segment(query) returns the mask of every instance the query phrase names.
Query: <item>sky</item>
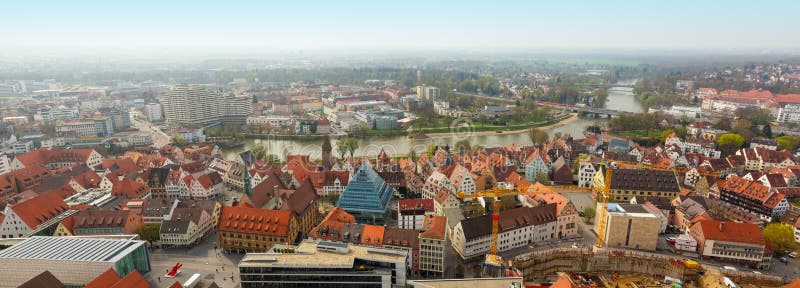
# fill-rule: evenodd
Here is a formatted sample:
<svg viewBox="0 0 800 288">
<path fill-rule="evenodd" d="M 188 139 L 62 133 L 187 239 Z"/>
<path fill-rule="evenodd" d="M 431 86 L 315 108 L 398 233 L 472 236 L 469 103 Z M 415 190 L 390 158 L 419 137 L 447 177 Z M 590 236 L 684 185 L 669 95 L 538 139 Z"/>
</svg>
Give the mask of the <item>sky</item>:
<svg viewBox="0 0 800 288">
<path fill-rule="evenodd" d="M 800 52 L 800 40 L 798 36 L 800 1 L 677 0 L 579 1 L 570 0 L 546 1 L 468 1 L 432 0 L 374 1 L 166 1 L 135 0 L 121 1 L 51 1 L 20 0 L 0 2 L 0 53 L 53 53 L 82 51 L 86 53 L 261 53 L 296 51 L 354 51 L 485 50 L 489 51 L 562 50 L 696 50 L 774 52 Z"/>
</svg>

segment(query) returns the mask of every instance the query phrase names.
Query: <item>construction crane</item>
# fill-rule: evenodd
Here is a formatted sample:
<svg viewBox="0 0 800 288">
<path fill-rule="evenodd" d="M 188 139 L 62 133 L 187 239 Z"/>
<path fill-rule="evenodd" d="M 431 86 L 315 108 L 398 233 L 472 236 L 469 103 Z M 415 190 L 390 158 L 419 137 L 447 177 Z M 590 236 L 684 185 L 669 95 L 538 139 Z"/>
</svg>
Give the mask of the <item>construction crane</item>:
<svg viewBox="0 0 800 288">
<path fill-rule="evenodd" d="M 516 196 L 533 194 L 528 192 L 528 186 L 520 186 L 518 187 L 497 187 L 468 195 L 463 192 L 458 192 L 457 197 L 463 199 L 469 199 L 485 197 L 492 197 L 492 221 L 491 240 L 490 253 L 486 255 L 486 258 L 483 264 L 482 274 L 486 277 L 507 277 L 513 275 L 521 275 L 518 270 L 514 269 L 511 260 L 506 264 L 502 258 L 497 253 L 498 243 L 500 208 L 500 198 L 510 196 Z"/>
<path fill-rule="evenodd" d="M 600 221 L 598 224 L 597 235 L 598 235 L 596 244 L 597 248 L 602 248 L 604 243 L 604 237 L 606 225 L 606 218 L 605 216 L 608 212 L 608 200 L 610 196 L 610 191 L 612 176 L 612 171 L 611 167 L 605 167 L 605 163 L 600 163 L 605 169 L 605 175 L 604 184 L 602 188 L 598 188 L 596 194 L 600 196 L 602 200 L 602 207 L 599 212 L 603 213 L 596 213 L 599 214 L 598 221 Z"/>
<path fill-rule="evenodd" d="M 469 199 L 485 197 L 493 197 L 492 206 L 492 226 L 491 239 L 490 254 L 495 255 L 497 252 L 498 242 L 500 207 L 500 197 L 512 196 L 529 195 L 527 185 L 513 188 L 497 187 L 491 189 L 477 192 L 467 195 L 463 192 L 458 192 L 456 197 L 463 199 Z"/>
<path fill-rule="evenodd" d="M 614 163 L 632 165 L 638 169 L 643 169 L 665 171 L 669 171 L 677 173 L 685 173 L 692 169 L 682 166 L 677 166 L 666 168 L 660 167 L 650 164 L 642 162 L 635 162 L 612 160 L 608 160 L 609 163 Z M 697 171 L 700 176 L 709 176 L 718 177 L 720 176 L 718 172 L 709 172 Z M 596 164 L 602 164 L 605 162 L 593 162 Z"/>
</svg>

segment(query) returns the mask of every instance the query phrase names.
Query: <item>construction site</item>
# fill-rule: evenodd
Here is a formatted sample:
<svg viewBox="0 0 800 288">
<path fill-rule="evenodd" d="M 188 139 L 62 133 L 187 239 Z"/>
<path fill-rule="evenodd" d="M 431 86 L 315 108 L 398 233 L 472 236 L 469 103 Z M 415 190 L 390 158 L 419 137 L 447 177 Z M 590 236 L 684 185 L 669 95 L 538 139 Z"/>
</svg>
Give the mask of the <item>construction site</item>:
<svg viewBox="0 0 800 288">
<path fill-rule="evenodd" d="M 603 250 L 595 251 L 591 248 L 557 248 L 527 253 L 516 257 L 512 262 L 515 269 L 521 272 L 526 284 L 540 285 L 562 273 L 569 275 L 576 287 L 607 287 L 612 288 L 621 287 L 626 288 L 657 287 L 780 287 L 787 284 L 790 279 L 744 271 L 725 270 L 714 266 L 702 265 L 694 261 L 660 254 L 628 250 Z"/>
</svg>

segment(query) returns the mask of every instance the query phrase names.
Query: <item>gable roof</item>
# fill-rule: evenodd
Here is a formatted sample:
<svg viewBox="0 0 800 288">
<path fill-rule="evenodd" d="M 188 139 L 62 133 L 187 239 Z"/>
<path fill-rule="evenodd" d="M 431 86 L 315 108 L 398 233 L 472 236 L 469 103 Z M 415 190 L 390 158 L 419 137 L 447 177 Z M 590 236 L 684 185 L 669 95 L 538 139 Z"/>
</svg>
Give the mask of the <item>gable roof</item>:
<svg viewBox="0 0 800 288">
<path fill-rule="evenodd" d="M 57 191 L 50 191 L 15 205 L 11 206 L 11 208 L 14 212 L 29 228 L 34 229 L 42 223 L 57 216 L 68 209 L 67 205 L 60 196 Z"/>
<path fill-rule="evenodd" d="M 223 206 L 219 221 L 219 230 L 263 235 L 286 236 L 289 228 L 291 215 L 289 211 L 275 210 L 270 210 L 255 208 L 228 206 Z"/>
<path fill-rule="evenodd" d="M 109 288 L 152 288 L 148 281 L 144 278 L 138 270 L 134 269 L 133 271 L 116 283 Z"/>
<path fill-rule="evenodd" d="M 60 288 L 67 287 L 63 283 L 56 278 L 53 274 L 48 271 L 44 271 L 21 285 L 17 288 Z"/>
<path fill-rule="evenodd" d="M 766 245 L 766 242 L 758 225 L 749 223 L 742 223 L 726 221 L 708 220 L 702 220 L 695 224 L 701 231 L 703 236 L 706 240 L 710 240 L 745 243 L 760 245 Z"/>
<path fill-rule="evenodd" d="M 315 207 L 313 205 L 317 198 L 317 195 L 311 182 L 309 178 L 306 179 L 295 192 L 290 195 L 287 200 L 287 204 L 291 210 L 293 214 L 299 217 L 304 214 L 306 210 L 310 207 Z"/>
<path fill-rule="evenodd" d="M 524 207 L 516 208 L 504 211 L 500 214 L 500 218 L 499 223 L 500 233 L 511 230 L 534 225 L 538 225 L 549 222 L 556 221 L 557 217 L 556 208 L 556 204 L 548 204 L 532 207 Z M 470 241 L 474 239 L 491 235 L 491 217 L 493 216 L 488 214 L 467 219 L 461 221 L 462 228 L 464 232 L 465 240 Z"/>
<path fill-rule="evenodd" d="M 83 288 L 105 288 L 110 287 L 121 280 L 121 277 L 111 268 L 110 268 L 95 278 L 84 286 Z"/>
</svg>

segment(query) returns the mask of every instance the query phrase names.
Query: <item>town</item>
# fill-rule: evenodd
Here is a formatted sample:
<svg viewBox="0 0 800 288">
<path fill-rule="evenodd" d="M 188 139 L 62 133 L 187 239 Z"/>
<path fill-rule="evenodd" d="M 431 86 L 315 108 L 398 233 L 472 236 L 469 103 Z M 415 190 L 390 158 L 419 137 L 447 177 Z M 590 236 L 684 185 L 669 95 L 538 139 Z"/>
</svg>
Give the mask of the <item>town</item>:
<svg viewBox="0 0 800 288">
<path fill-rule="evenodd" d="M 658 288 L 800 288 L 800 38 L 793 36 L 800 2 L 632 1 L 149 1 L 8 1 L 2 5 L 0 56 L 0 288 Z"/>
<path fill-rule="evenodd" d="M 722 88 L 737 80 L 718 80 L 708 88 L 702 74 L 675 81 L 669 92 L 648 92 L 655 79 L 640 80 L 632 89 L 637 93 L 672 93 L 687 102 L 639 114 L 622 110 L 601 123 L 590 109 L 593 96 L 572 105 L 534 100 L 530 93 L 548 94 L 547 79 L 498 82 L 505 95 L 485 96 L 486 107 L 458 103 L 458 94 L 423 84 L 423 71 L 417 69 L 411 89 L 393 80 L 369 81 L 362 85 L 252 83 L 253 79 L 237 79 L 226 85 L 108 82 L 93 86 L 67 86 L 55 81 L 4 81 L 2 153 L 0 164 L 3 209 L 0 260 L 17 266 L 3 270 L 4 288 L 55 279 L 66 285 L 109 287 L 115 283 L 148 282 L 155 287 L 290 287 L 312 287 L 333 281 L 372 283 L 378 286 L 436 287 L 461 278 L 518 285 L 540 283 L 561 287 L 629 281 L 638 275 L 663 275 L 653 280 L 693 283 L 732 281 L 777 287 L 797 276 L 796 250 L 800 237 L 800 166 L 798 162 L 800 94 L 779 94 L 762 88 L 743 91 Z M 757 66 L 744 78 L 751 83 L 785 83 L 796 88 L 800 66 Z M 520 106 L 534 110 L 542 122 L 521 130 L 483 131 L 480 123 L 515 121 Z M 398 146 L 382 145 L 370 150 L 359 145 L 382 131 L 410 132 L 384 135 L 421 143 L 403 150 Z M 449 136 L 463 136 L 456 143 L 438 142 L 437 132 L 413 128 L 446 119 L 475 119 L 451 125 Z M 525 136 L 522 143 L 488 146 L 471 144 L 472 136 L 487 133 Z M 589 119 L 579 135 L 545 131 L 578 119 Z M 277 150 L 270 142 L 295 141 L 304 148 Z M 787 71 L 763 78 L 764 71 Z M 585 79 L 602 79 L 607 70 Z M 300 276 L 299 271 L 314 271 L 314 276 Z M 91 256 L 80 247 L 93 247 Z"/>
</svg>

